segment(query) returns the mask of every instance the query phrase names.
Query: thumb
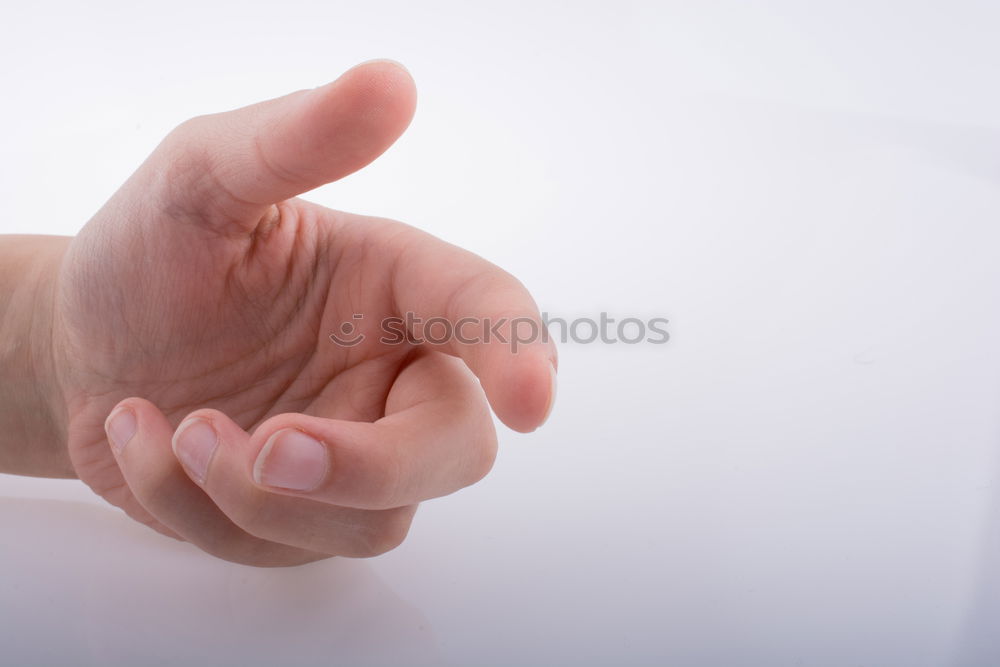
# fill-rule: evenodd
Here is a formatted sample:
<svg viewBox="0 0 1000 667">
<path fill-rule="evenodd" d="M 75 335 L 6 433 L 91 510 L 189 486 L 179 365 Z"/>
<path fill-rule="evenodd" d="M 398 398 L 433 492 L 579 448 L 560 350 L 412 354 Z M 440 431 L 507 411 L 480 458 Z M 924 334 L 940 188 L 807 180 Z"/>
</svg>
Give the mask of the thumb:
<svg viewBox="0 0 1000 667">
<path fill-rule="evenodd" d="M 151 157 L 155 173 L 159 175 L 167 209 L 188 221 L 197 221 L 219 232 L 252 231 L 269 206 L 341 178 L 367 165 L 389 148 L 408 126 L 415 110 L 416 92 L 412 78 L 401 65 L 385 60 L 359 64 L 331 83 L 228 112 L 195 117 L 176 128 Z"/>
</svg>

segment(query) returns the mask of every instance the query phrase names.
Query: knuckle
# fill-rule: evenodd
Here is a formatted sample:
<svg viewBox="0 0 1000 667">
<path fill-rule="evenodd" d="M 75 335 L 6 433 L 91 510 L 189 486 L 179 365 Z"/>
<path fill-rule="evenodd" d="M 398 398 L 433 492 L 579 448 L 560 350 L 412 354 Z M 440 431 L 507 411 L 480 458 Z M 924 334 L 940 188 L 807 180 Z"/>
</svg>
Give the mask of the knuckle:
<svg viewBox="0 0 1000 667">
<path fill-rule="evenodd" d="M 400 457 L 392 446 L 387 446 L 378 448 L 379 454 L 370 463 L 368 472 L 366 476 L 364 493 L 371 505 L 381 508 L 391 508 L 399 504 L 396 500 L 399 496 L 403 478 L 402 465 Z"/>
<path fill-rule="evenodd" d="M 251 494 L 249 498 L 243 498 L 238 502 L 227 503 L 224 511 L 229 516 L 233 523 L 249 534 L 265 539 L 271 535 L 275 523 L 273 513 L 265 495 Z"/>
<path fill-rule="evenodd" d="M 400 546 L 407 536 L 411 525 L 414 512 L 414 508 L 399 508 L 395 509 L 373 512 L 364 526 L 359 529 L 351 556 L 365 558 L 374 557 L 388 552 Z"/>
<path fill-rule="evenodd" d="M 139 480 L 130 480 L 128 486 L 141 505 L 147 508 L 155 508 L 149 512 L 153 513 L 155 509 L 171 503 L 176 495 L 176 476 L 166 469 L 160 469 L 155 471 L 149 471 Z"/>
<path fill-rule="evenodd" d="M 488 406 L 485 401 L 478 399 L 471 399 L 467 408 L 470 419 L 467 433 L 473 434 L 468 447 L 463 448 L 468 457 L 464 485 L 468 486 L 478 482 L 487 476 L 494 466 L 498 451 L 498 439 Z"/>
<path fill-rule="evenodd" d="M 164 152 L 158 168 L 153 177 L 153 188 L 159 195 L 165 214 L 174 219 L 187 220 L 196 218 L 199 214 L 197 202 L 211 201 L 217 189 L 212 176 L 213 166 L 212 160 L 203 147 L 198 145 L 194 139 L 183 140 L 178 138 L 168 139 L 159 149 Z"/>
<path fill-rule="evenodd" d="M 176 145 L 184 145 L 190 142 L 194 138 L 199 136 L 205 128 L 208 122 L 208 115 L 198 115 L 185 120 L 174 127 L 167 135 L 166 142 Z"/>
<path fill-rule="evenodd" d="M 482 437 L 478 446 L 472 448 L 474 452 L 474 460 L 470 472 L 470 478 L 468 485 L 474 484 L 480 481 L 488 475 L 492 469 L 496 460 L 498 449 L 498 443 L 495 431 L 491 428 L 489 433 Z"/>
<path fill-rule="evenodd" d="M 133 463 L 133 469 L 127 472 L 123 485 L 119 488 L 114 487 L 101 494 L 110 499 L 113 494 L 119 497 L 125 496 L 125 488 L 151 515 L 163 508 L 168 508 L 177 499 L 179 484 L 186 483 L 186 475 L 177 468 L 165 457 L 149 458 Z M 141 442 L 132 443 L 150 451 L 151 447 L 145 447 L 151 443 Z"/>
<path fill-rule="evenodd" d="M 224 560 L 244 565 L 258 567 L 279 567 L 299 565 L 316 560 L 322 556 L 318 554 L 313 554 L 280 544 L 270 542 L 241 532 L 234 525 L 232 529 L 213 531 L 200 537 L 196 544 L 203 551 Z"/>
</svg>

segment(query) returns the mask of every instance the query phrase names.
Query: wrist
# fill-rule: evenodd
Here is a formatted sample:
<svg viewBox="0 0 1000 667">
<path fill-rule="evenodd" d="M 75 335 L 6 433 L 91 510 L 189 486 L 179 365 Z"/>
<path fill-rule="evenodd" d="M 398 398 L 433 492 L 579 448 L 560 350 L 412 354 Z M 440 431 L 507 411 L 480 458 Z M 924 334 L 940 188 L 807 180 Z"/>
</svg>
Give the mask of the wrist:
<svg viewBox="0 0 1000 667">
<path fill-rule="evenodd" d="M 70 239 L 66 237 L 42 236 L 0 236 L 0 472 L 49 477 L 75 477 L 67 449 L 65 405 L 59 383 L 54 331 L 57 281 L 62 259 Z"/>
</svg>

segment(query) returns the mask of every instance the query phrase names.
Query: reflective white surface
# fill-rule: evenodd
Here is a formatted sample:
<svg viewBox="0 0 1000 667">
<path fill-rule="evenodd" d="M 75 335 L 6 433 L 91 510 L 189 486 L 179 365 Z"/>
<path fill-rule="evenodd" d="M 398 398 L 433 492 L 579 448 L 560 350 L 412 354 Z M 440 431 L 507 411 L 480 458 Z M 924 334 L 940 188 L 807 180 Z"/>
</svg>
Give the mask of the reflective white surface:
<svg viewBox="0 0 1000 667">
<path fill-rule="evenodd" d="M 177 3 L 156 14 L 131 5 L 13 10 L 19 29 L 0 45 L 0 57 L 20 65 L 0 74 L 8 99 L 0 186 L 7 211 L 0 232 L 74 233 L 168 128 L 187 116 L 321 83 L 358 60 L 387 55 L 407 63 L 421 88 L 420 111 L 408 136 L 370 169 L 311 197 L 334 207 L 400 218 L 481 253 L 521 277 L 553 316 L 668 317 L 671 341 L 664 346 L 563 345 L 558 403 L 549 425 L 528 437 L 503 431 L 496 471 L 479 486 L 424 505 L 404 546 L 372 561 L 335 560 L 290 570 L 258 570 L 217 561 L 132 523 L 76 482 L 0 477 L 0 661 L 11 664 L 594 665 L 1000 665 L 1000 267 L 1000 91 L 994 83 L 1000 10 L 989 3 L 752 3 L 636 3 L 621 6 L 311 3 L 293 5 Z"/>
</svg>

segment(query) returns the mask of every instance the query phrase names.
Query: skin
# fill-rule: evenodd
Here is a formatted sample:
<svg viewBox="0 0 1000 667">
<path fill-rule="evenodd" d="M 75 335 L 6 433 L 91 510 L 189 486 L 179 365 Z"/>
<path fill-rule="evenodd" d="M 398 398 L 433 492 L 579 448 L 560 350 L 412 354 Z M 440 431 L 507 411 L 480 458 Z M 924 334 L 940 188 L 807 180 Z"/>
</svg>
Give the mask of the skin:
<svg viewBox="0 0 1000 667">
<path fill-rule="evenodd" d="M 259 566 L 295 565 L 335 555 L 358 557 L 381 554 L 403 541 L 419 501 L 452 493 L 481 479 L 493 465 L 497 444 L 490 407 L 507 426 L 526 433 L 542 425 L 554 403 L 556 348 L 540 339 L 513 349 L 501 341 L 429 343 L 381 341 L 380 323 L 385 317 L 527 318 L 542 326 L 538 309 L 526 289 L 509 274 L 476 256 L 401 223 L 335 211 L 300 200 L 296 196 L 360 169 L 384 152 L 409 125 L 417 97 L 409 73 L 393 62 L 377 61 L 354 68 L 330 84 L 230 112 L 194 118 L 175 129 L 76 237 L 1 237 L 0 245 L 0 324 L 5 342 L 0 348 L 0 469 L 23 474 L 79 477 L 106 499 L 146 525 L 228 560 Z M 325 463 L 301 469 L 322 478 L 306 492 L 274 487 L 253 475 L 268 441 L 288 433 L 306 434 L 320 443 Z M 207 426 L 217 442 L 209 458 L 192 459 L 182 444 L 193 426 Z M 338 345 L 329 338 L 347 321 L 366 337 L 357 346 Z"/>
</svg>

